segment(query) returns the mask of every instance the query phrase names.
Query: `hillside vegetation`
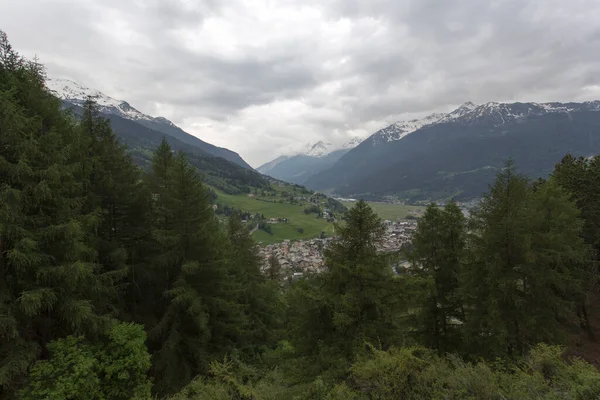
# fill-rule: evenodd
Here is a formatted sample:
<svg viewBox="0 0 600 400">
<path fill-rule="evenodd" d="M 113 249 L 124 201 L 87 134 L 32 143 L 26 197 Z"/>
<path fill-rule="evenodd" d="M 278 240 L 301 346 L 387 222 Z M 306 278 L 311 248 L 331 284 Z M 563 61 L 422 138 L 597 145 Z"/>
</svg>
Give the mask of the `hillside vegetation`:
<svg viewBox="0 0 600 400">
<path fill-rule="evenodd" d="M 411 218 L 417 218 L 422 215 L 426 207 L 425 206 L 411 205 L 377 202 L 369 202 L 369 204 L 374 211 L 384 220 L 393 220 Z M 344 201 L 343 204 L 350 209 L 356 202 L 348 201 Z"/>
<path fill-rule="evenodd" d="M 118 115 L 100 113 L 100 115 L 110 121 L 112 128 L 120 142 L 127 146 L 127 150 L 132 156 L 135 163 L 146 170 L 150 168 L 152 154 L 164 138 L 174 151 L 184 153 L 191 164 L 198 168 L 205 182 L 211 186 L 230 194 L 249 193 L 252 188 L 269 188 L 269 181 L 259 173 L 242 165 L 246 165 L 237 154 L 230 152 L 230 158 L 238 161 L 241 165 L 226 159 L 207 152 L 205 148 L 214 149 L 215 154 L 226 154 L 217 148 L 200 141 L 177 128 L 171 127 L 165 131 L 178 134 L 174 137 L 164 133 L 160 132 L 140 123 L 124 118 Z M 84 109 L 79 106 L 63 102 L 63 106 L 79 118 L 83 115 Z M 189 137 L 185 142 L 178 138 Z M 199 147 L 193 144 L 204 143 L 204 145 Z"/>
<path fill-rule="evenodd" d="M 285 283 L 276 261 L 263 270 L 256 245 L 236 210 L 225 220 L 213 211 L 211 192 L 184 153 L 176 153 L 164 139 L 152 154 L 150 167 L 144 171 L 135 164 L 94 102 L 85 102 L 81 119 L 72 118 L 46 89 L 43 67 L 18 55 L 0 31 L 0 398 L 10 400 L 68 399 L 325 400 L 467 399 L 498 400 L 587 400 L 600 398 L 600 371 L 584 360 L 566 357 L 565 346 L 574 334 L 598 345 L 588 300 L 597 292 L 600 239 L 600 156 L 587 159 L 566 155 L 546 180 L 531 181 L 508 162 L 476 209 L 466 219 L 455 202 L 429 206 L 419 222 L 412 248 L 404 254 L 383 254 L 377 251 L 385 227 L 368 204 L 360 200 L 348 211 L 325 255 L 324 271 Z M 409 268 L 396 267 L 399 255 L 408 260 Z"/>
<path fill-rule="evenodd" d="M 230 195 L 216 190 L 217 197 L 214 202 L 219 209 L 228 206 L 244 213 L 249 213 L 251 218 L 247 219 L 246 223 L 253 227 L 261 222 L 253 217 L 258 214 L 265 219 L 270 233 L 263 229 L 256 230 L 252 235 L 255 241 L 265 244 L 280 242 L 287 239 L 291 240 L 315 238 L 322 235 L 330 236 L 333 232 L 333 219 L 340 216 L 343 211 L 341 204 L 330 206 L 333 201 L 320 194 L 316 194 L 301 187 L 282 183 L 272 183 L 270 188 L 263 190 L 256 190 L 249 194 L 237 195 Z M 322 216 L 325 210 L 331 210 L 329 218 Z M 274 218 L 282 221 L 275 223 L 267 222 Z M 307 212 L 310 208 L 316 206 L 317 208 Z"/>
</svg>

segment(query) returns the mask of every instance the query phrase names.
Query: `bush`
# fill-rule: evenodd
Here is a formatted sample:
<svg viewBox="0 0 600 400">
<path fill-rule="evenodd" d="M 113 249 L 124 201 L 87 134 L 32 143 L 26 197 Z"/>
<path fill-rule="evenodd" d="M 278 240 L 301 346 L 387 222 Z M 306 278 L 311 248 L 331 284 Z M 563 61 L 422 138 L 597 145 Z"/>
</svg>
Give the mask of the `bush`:
<svg viewBox="0 0 600 400">
<path fill-rule="evenodd" d="M 308 215 L 309 214 L 313 213 L 318 214 L 320 213 L 320 210 L 318 206 L 314 205 L 307 207 L 304 209 L 304 213 Z"/>
<path fill-rule="evenodd" d="M 529 356 L 512 369 L 494 368 L 494 365 L 481 362 L 474 364 L 465 362 L 455 355 L 445 358 L 438 357 L 432 350 L 417 348 L 392 349 L 388 351 L 373 350 L 373 356 L 357 361 L 351 368 L 351 376 L 346 382 L 336 386 L 330 394 L 330 399 L 407 399 L 489 400 L 502 399 L 509 400 L 532 399 L 575 399 L 579 400 L 600 398 L 600 373 L 592 366 L 578 359 L 567 362 L 562 357 L 563 348 L 541 344 L 533 348 Z"/>
<path fill-rule="evenodd" d="M 90 344 L 82 337 L 71 336 L 51 342 L 48 346 L 50 359 L 36 362 L 30 373 L 27 385 L 20 393 L 20 399 L 26 400 L 43 399 L 51 400 L 68 399 L 74 400 L 101 399 L 151 399 L 151 384 L 147 376 L 150 365 L 150 356 L 145 345 L 146 335 L 141 325 L 121 323 L 113 326 L 105 340 L 97 344 Z"/>
<path fill-rule="evenodd" d="M 301 227 L 300 226 L 297 230 L 298 233 L 302 234 L 304 233 L 304 229 Z"/>
</svg>

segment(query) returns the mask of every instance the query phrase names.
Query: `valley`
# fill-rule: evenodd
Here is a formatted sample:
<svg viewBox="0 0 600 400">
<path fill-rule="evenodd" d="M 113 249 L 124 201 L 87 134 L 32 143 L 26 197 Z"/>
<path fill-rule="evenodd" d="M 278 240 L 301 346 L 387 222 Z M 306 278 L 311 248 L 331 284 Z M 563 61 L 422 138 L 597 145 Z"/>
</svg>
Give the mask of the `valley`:
<svg viewBox="0 0 600 400">
<path fill-rule="evenodd" d="M 11 25 L 24 51 L 48 59 L 47 66 L 16 51 L 0 29 L 0 400 L 147 400 L 391 400 L 402 399 L 600 400 L 600 100 L 600 87 L 595 80 L 597 46 L 581 47 L 586 38 L 598 38 L 592 2 L 572 1 L 562 10 L 494 4 L 487 16 L 485 1 L 450 5 L 383 2 L 199 2 L 54 2 L 21 0 L 1 9 L 0 22 Z M 578 99 L 579 103 L 488 102 L 492 99 L 528 99 L 552 96 Z M 116 97 L 69 79 L 48 78 L 67 74 L 103 87 Z M 559 61 L 575 61 L 575 69 Z"/>
<path fill-rule="evenodd" d="M 425 210 L 426 206 L 422 205 L 410 205 L 379 202 L 368 202 L 372 209 L 384 220 L 389 220 L 394 221 L 400 219 L 416 219 L 420 217 Z M 353 206 L 356 203 L 352 201 L 342 201 L 342 204 L 349 208 Z"/>
<path fill-rule="evenodd" d="M 223 210 L 226 206 L 243 213 L 244 217 L 243 222 L 253 231 L 252 238 L 257 242 L 264 245 L 272 244 L 286 240 L 305 240 L 323 236 L 331 236 L 334 232 L 333 222 L 340 218 L 345 208 L 340 204 L 330 205 L 332 200 L 301 187 L 280 182 L 271 184 L 269 188 L 257 190 L 249 193 L 234 195 L 215 190 L 217 196 L 213 203 L 216 208 L 216 214 L 225 216 L 232 211 Z"/>
</svg>

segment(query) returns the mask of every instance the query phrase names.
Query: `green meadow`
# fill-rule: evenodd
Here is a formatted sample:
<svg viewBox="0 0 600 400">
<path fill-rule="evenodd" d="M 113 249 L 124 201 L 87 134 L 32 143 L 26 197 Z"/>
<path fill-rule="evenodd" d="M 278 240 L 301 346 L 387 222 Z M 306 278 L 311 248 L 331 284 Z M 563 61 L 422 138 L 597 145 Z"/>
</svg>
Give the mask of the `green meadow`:
<svg viewBox="0 0 600 400">
<path fill-rule="evenodd" d="M 309 239 L 318 237 L 322 231 L 327 235 L 332 235 L 334 225 L 321 218 L 317 218 L 317 214 L 305 214 L 304 210 L 310 203 L 302 201 L 299 205 L 294 204 L 277 202 L 282 198 L 280 196 L 267 198 L 268 201 L 258 198 L 253 198 L 246 195 L 229 195 L 217 190 L 216 191 L 218 197 L 216 202 L 248 212 L 253 213 L 261 213 L 267 218 L 288 218 L 288 223 L 271 224 L 272 235 L 262 230 L 255 231 L 252 236 L 258 242 L 265 244 L 270 244 L 282 241 L 286 239 L 294 240 L 303 239 Z M 281 188 L 277 186 L 276 190 L 279 192 L 285 191 Z"/>
</svg>

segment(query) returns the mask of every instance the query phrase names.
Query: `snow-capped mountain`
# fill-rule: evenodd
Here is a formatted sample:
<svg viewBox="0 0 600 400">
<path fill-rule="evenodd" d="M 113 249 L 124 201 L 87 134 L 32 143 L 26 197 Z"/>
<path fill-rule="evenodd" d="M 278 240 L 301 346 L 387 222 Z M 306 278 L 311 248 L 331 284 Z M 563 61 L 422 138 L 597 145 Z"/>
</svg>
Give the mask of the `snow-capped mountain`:
<svg viewBox="0 0 600 400">
<path fill-rule="evenodd" d="M 363 137 L 355 137 L 350 140 L 344 143 L 340 146 L 335 146 L 331 143 L 322 141 L 319 141 L 315 143 L 308 143 L 302 151 L 296 153 L 295 155 L 304 155 L 314 157 L 323 157 L 340 150 L 349 150 L 359 145 L 364 139 Z"/>
<path fill-rule="evenodd" d="M 132 107 L 128 102 L 110 97 L 98 90 L 89 88 L 69 79 L 48 79 L 46 83 L 47 87 L 59 98 L 79 106 L 83 105 L 88 98 L 92 98 L 100 107 L 100 111 L 104 113 L 118 115 L 124 118 L 136 121 L 152 121 L 173 126 L 175 124 L 163 117 L 153 117 L 145 114 Z"/>
<path fill-rule="evenodd" d="M 435 113 L 420 119 L 415 119 L 408 121 L 397 122 L 377 132 L 371 137 L 373 146 L 375 146 L 392 141 L 399 140 L 413 132 L 425 126 L 434 124 L 447 115 L 443 114 Z"/>
<path fill-rule="evenodd" d="M 333 146 L 331 143 L 320 141 L 316 143 L 312 144 L 308 144 L 307 147 L 309 148 L 307 152 L 301 153 L 308 156 L 317 157 L 322 157 L 328 154 L 332 151 Z"/>
<path fill-rule="evenodd" d="M 342 197 L 398 195 L 415 200 L 426 200 L 436 198 L 471 198 L 480 196 L 493 180 L 496 172 L 502 169 L 505 161 L 510 158 L 514 160 L 520 172 L 534 179 L 547 176 L 557 163 L 567 154 L 586 157 L 592 154 L 600 154 L 600 100 L 580 103 L 508 103 L 490 102 L 478 105 L 468 102 L 446 114 L 435 114 L 423 119 L 396 123 L 376 132 L 361 144 L 341 157 L 333 166 L 314 175 L 303 183 L 309 189 L 333 191 Z"/>
<path fill-rule="evenodd" d="M 134 108 L 126 101 L 115 99 L 107 95 L 96 89 L 89 88 L 77 82 L 67 79 L 53 79 L 49 78 L 45 83 L 50 92 L 68 104 L 76 106 L 82 106 L 88 98 L 93 99 L 99 106 L 100 112 L 106 116 L 116 116 L 134 122 L 154 131 L 176 138 L 182 142 L 195 147 L 211 155 L 223 158 L 238 165 L 248 169 L 253 169 L 236 153 L 227 149 L 215 146 L 187 133 L 167 119 L 163 117 L 153 117 L 143 113 Z"/>
<path fill-rule="evenodd" d="M 260 166 L 257 170 L 262 173 L 279 179 L 293 183 L 301 184 L 311 176 L 331 166 L 340 158 L 349 151 L 357 146 L 363 141 L 363 137 L 355 137 L 340 146 L 336 146 L 329 142 L 319 141 L 315 143 L 309 143 L 304 146 L 298 151 L 290 152 Z"/>
<path fill-rule="evenodd" d="M 369 140 L 374 147 L 393 141 L 399 140 L 424 127 L 445 123 L 482 124 L 498 126 L 531 116 L 539 116 L 551 113 L 564 113 L 580 111 L 600 111 L 600 101 L 591 101 L 593 102 L 575 103 L 503 103 L 493 102 L 477 105 L 471 102 L 467 102 L 448 114 L 435 113 L 421 119 L 397 122 L 386 127 L 374 133 Z"/>
<path fill-rule="evenodd" d="M 356 147 L 366 139 L 363 137 L 355 137 L 350 140 L 342 145 L 342 149 L 351 149 Z"/>
</svg>

